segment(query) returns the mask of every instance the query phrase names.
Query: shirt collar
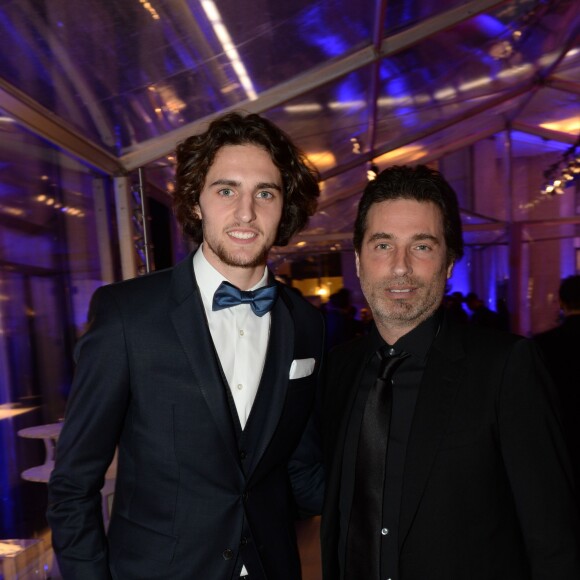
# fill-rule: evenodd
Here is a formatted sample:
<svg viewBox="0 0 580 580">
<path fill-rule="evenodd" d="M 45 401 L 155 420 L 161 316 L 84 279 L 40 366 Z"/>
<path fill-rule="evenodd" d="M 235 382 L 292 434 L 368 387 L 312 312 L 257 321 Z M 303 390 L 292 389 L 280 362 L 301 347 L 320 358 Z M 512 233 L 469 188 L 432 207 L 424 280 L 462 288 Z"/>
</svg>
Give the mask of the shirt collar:
<svg viewBox="0 0 580 580">
<path fill-rule="evenodd" d="M 406 352 L 419 359 L 425 361 L 431 346 L 439 330 L 442 320 L 442 309 L 440 308 L 428 318 L 399 339 L 394 346 L 396 352 Z M 387 344 L 381 336 L 374 324 L 369 334 L 370 340 L 370 350 L 372 354 Z"/>
<path fill-rule="evenodd" d="M 198 286 L 203 296 L 209 300 L 213 300 L 213 296 L 220 284 L 224 281 L 232 282 L 225 277 L 212 266 L 202 252 L 203 245 L 202 243 L 193 256 L 193 267 Z M 252 290 L 265 286 L 268 281 L 268 271 L 265 266 L 263 276 L 257 284 L 249 289 Z"/>
<path fill-rule="evenodd" d="M 442 320 L 442 309 L 438 309 L 428 318 L 397 341 L 395 350 L 407 352 L 423 361 L 425 361 L 432 344 L 439 330 Z"/>
</svg>

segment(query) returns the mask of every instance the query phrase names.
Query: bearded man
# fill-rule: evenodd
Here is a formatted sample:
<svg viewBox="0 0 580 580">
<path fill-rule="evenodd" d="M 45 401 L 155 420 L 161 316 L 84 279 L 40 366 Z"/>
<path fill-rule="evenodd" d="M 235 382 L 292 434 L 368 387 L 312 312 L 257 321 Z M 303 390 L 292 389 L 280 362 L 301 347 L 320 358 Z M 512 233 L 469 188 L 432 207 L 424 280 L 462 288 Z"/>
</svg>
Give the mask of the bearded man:
<svg viewBox="0 0 580 580">
<path fill-rule="evenodd" d="M 578 527 L 570 467 L 550 378 L 532 341 L 493 329 L 461 324 L 450 319 L 441 305 L 454 264 L 464 255 L 458 197 L 440 173 L 425 166 L 388 168 L 367 185 L 359 205 L 354 234 L 357 272 L 376 325 L 367 336 L 335 349 L 329 357 L 323 405 L 327 487 L 322 523 L 324 580 L 573 580 L 579 578 Z"/>
</svg>

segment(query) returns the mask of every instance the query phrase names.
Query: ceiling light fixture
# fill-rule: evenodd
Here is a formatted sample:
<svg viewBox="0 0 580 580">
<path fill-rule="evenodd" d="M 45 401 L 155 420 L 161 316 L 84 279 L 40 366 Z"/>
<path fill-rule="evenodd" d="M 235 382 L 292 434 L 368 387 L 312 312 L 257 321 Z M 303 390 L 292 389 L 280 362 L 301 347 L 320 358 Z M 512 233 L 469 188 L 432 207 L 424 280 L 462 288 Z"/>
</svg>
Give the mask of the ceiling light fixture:
<svg viewBox="0 0 580 580">
<path fill-rule="evenodd" d="M 229 60 L 249 100 L 257 100 L 257 94 L 245 66 L 225 25 L 216 4 L 213 0 L 203 0 L 201 4 L 223 49 L 225 54 Z"/>
</svg>

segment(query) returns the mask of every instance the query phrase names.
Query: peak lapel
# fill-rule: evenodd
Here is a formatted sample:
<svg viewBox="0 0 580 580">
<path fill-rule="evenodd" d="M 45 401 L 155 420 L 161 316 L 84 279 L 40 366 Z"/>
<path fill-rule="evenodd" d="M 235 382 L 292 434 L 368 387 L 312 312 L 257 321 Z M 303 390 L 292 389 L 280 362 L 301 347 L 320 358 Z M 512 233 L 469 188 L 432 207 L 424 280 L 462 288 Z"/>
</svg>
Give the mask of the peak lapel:
<svg viewBox="0 0 580 580">
<path fill-rule="evenodd" d="M 239 461 L 236 438 L 231 419 L 227 397 L 207 321 L 201 297 L 193 272 L 192 255 L 174 268 L 172 283 L 172 294 L 175 301 L 170 315 L 181 345 L 189 361 L 192 373 L 191 386 L 200 390 L 213 417 L 220 435 L 235 459 Z"/>
</svg>

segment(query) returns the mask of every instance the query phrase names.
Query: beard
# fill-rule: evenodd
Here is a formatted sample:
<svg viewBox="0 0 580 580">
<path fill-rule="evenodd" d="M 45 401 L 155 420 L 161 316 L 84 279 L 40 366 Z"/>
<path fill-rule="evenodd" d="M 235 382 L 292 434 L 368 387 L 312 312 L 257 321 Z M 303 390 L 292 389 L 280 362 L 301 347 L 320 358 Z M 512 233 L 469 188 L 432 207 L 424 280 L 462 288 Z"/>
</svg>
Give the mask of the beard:
<svg viewBox="0 0 580 580">
<path fill-rule="evenodd" d="M 204 230 L 204 243 L 213 254 L 217 257 L 220 262 L 229 267 L 242 268 L 255 268 L 266 264 L 269 252 L 271 247 L 265 244 L 256 248 L 254 254 L 250 254 L 246 252 L 233 250 L 228 249 L 223 241 L 214 239 L 209 234 L 206 238 Z"/>
<path fill-rule="evenodd" d="M 218 244 L 216 248 L 208 244 L 208 245 L 221 262 L 230 267 L 247 268 L 255 268 L 266 264 L 269 251 L 269 248 L 262 247 L 254 256 L 237 255 L 233 252 L 230 252 L 225 248 L 223 244 Z"/>
<path fill-rule="evenodd" d="M 361 277 L 361 287 L 364 295 L 378 324 L 386 327 L 390 326 L 397 327 L 415 327 L 434 313 L 441 303 L 446 285 L 446 276 L 444 270 L 430 281 L 426 283 L 409 277 L 384 280 L 374 284 Z M 408 299 L 402 298 L 393 299 L 384 293 L 386 287 L 392 288 L 399 286 L 412 286 L 416 288 L 414 296 Z"/>
</svg>

